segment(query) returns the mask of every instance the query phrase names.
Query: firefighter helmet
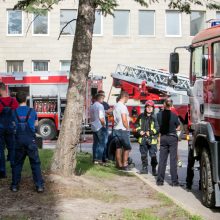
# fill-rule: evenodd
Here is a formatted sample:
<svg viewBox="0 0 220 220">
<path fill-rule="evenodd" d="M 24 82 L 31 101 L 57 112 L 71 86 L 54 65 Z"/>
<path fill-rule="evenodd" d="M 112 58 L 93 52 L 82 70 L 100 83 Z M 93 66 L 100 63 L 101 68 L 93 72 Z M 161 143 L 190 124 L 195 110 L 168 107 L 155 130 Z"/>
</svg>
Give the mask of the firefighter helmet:
<svg viewBox="0 0 220 220">
<path fill-rule="evenodd" d="M 149 100 L 145 102 L 145 108 L 146 106 L 150 106 L 154 107 L 154 102 L 151 100 Z"/>
</svg>

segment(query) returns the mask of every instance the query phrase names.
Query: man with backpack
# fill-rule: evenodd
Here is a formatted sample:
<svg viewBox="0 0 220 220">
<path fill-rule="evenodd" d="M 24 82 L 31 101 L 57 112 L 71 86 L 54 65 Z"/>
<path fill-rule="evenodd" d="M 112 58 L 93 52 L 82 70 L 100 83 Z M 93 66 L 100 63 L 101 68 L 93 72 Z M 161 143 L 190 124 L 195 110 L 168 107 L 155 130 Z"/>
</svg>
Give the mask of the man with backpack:
<svg viewBox="0 0 220 220">
<path fill-rule="evenodd" d="M 29 157 L 29 161 L 31 166 L 33 178 L 37 192 L 40 193 L 44 191 L 44 183 L 41 172 L 40 161 L 37 145 L 36 143 L 35 128 L 38 124 L 36 111 L 32 108 L 30 108 L 26 105 L 26 101 L 27 95 L 23 92 L 18 92 L 16 96 L 18 103 L 19 101 L 19 106 L 14 112 L 14 119 L 16 124 L 16 128 L 15 141 L 16 141 L 15 148 L 15 155 L 14 164 L 12 167 L 12 179 L 11 190 L 17 193 L 21 177 L 21 173 L 24 161 L 27 155 Z"/>
<path fill-rule="evenodd" d="M 0 131 L 0 178 L 6 178 L 5 156 L 4 151 L 5 146 L 7 147 L 8 153 L 7 160 L 10 161 L 12 167 L 13 164 L 14 154 L 14 138 L 15 126 L 13 122 L 13 110 L 14 110 L 18 107 L 18 103 L 15 98 L 9 97 L 7 91 L 6 86 L 4 83 L 0 82 Z"/>
</svg>

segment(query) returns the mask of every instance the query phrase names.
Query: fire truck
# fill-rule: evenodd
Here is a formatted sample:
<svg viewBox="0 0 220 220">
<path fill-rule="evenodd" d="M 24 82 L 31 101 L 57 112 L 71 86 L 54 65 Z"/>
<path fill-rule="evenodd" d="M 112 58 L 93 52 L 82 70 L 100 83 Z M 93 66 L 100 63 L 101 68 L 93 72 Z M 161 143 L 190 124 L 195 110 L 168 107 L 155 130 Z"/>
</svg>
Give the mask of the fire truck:
<svg viewBox="0 0 220 220">
<path fill-rule="evenodd" d="M 60 129 L 61 122 L 64 114 L 64 110 L 66 105 L 66 95 L 68 86 L 69 76 L 69 72 L 64 72 L 60 71 L 56 72 L 43 72 L 26 72 L 0 73 L 0 81 L 5 83 L 9 92 L 12 96 L 19 91 L 25 91 L 28 95 L 28 105 L 36 110 L 38 117 L 39 122 L 38 131 L 42 138 L 46 140 L 50 140 L 55 139 Z M 83 125 L 84 129 L 89 123 L 89 108 L 91 104 L 92 96 L 96 94 L 98 90 L 102 90 L 102 83 L 103 77 L 100 76 L 90 75 L 86 87 L 86 94 L 84 106 Z"/>
<path fill-rule="evenodd" d="M 217 25 L 204 30 L 197 34 L 193 39 L 191 45 L 186 47 L 190 52 L 191 57 L 190 60 L 190 86 L 186 93 L 188 93 L 190 106 L 188 114 L 189 129 L 192 133 L 192 141 L 189 142 L 189 156 L 188 160 L 199 160 L 200 164 L 200 176 L 202 195 L 202 201 L 205 206 L 210 207 L 220 207 L 220 25 Z M 170 73 L 177 74 L 179 70 L 179 56 L 176 50 L 182 47 L 177 47 L 170 55 Z"/>
<path fill-rule="evenodd" d="M 186 90 L 189 88 L 189 78 L 183 75 L 179 76 L 177 81 L 169 72 L 162 70 L 155 69 L 138 66 L 133 67 L 126 65 L 118 64 L 116 70 L 112 75 L 113 81 L 113 87 L 118 88 L 129 93 L 129 98 L 138 101 L 138 105 L 128 105 L 128 109 L 133 122 L 130 123 L 131 128 L 136 118 L 132 116 L 138 115 L 142 112 L 144 107 L 144 103 L 148 100 L 152 100 L 155 102 L 157 110 L 164 105 L 162 104 L 166 98 L 171 97 L 181 122 L 184 121 L 188 106 L 188 102 L 189 102 Z"/>
</svg>

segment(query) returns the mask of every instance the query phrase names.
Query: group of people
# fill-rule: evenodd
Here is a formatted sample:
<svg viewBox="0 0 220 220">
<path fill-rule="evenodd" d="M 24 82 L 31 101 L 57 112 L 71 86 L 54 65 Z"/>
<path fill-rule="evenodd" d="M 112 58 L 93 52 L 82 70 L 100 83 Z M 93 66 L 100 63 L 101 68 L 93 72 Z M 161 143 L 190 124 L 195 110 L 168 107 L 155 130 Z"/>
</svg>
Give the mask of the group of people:
<svg viewBox="0 0 220 220">
<path fill-rule="evenodd" d="M 40 160 L 37 147 L 36 140 L 35 131 L 38 124 L 37 115 L 36 111 L 32 108 L 29 108 L 26 103 L 27 99 L 27 94 L 21 91 L 16 94 L 16 98 L 9 96 L 7 90 L 6 85 L 0 81 L 0 178 L 7 178 L 6 171 L 5 146 L 7 149 L 7 159 L 10 163 L 11 168 L 12 172 L 12 180 L 10 188 L 12 192 L 17 192 L 19 189 L 19 184 L 21 179 L 21 175 L 22 169 L 26 156 L 30 157 L 29 158 L 31 169 L 32 169 L 33 179 L 36 189 L 36 191 L 40 193 L 44 191 L 44 183 L 41 172 Z"/>
<path fill-rule="evenodd" d="M 135 124 L 136 128 L 136 137 L 138 137 L 138 142 L 140 146 L 140 150 L 142 165 L 141 173 L 148 174 L 148 153 L 151 159 L 152 173 L 153 176 L 157 176 L 157 180 L 156 182 L 159 186 L 164 184 L 165 172 L 169 153 L 170 155 L 170 166 L 172 186 L 179 186 L 177 171 L 177 161 L 178 155 L 177 151 L 178 141 L 177 131 L 180 130 L 180 123 L 177 115 L 171 110 L 173 105 L 172 100 L 168 98 L 165 101 L 163 110 L 156 115 L 154 113 L 155 106 L 153 100 L 148 100 L 145 104 L 144 112 L 138 116 Z M 126 104 L 129 98 L 129 94 L 125 91 L 122 91 L 116 101 L 118 101 L 110 112 L 109 108 L 104 108 L 104 95 L 101 90 L 95 97 L 95 100 L 90 110 L 91 122 L 93 134 L 93 160 L 94 164 L 101 164 L 105 163 L 108 134 L 106 122 L 107 114 L 112 113 L 114 117 L 114 126 L 112 132 L 112 136 L 115 138 L 116 148 L 115 152 L 116 166 L 119 170 L 128 171 L 130 170 L 128 163 L 129 153 L 131 150 L 130 136 L 129 119 L 129 113 Z M 157 160 L 157 149 L 158 141 L 159 139 L 160 146 L 159 165 L 157 170 L 158 161 Z"/>
</svg>

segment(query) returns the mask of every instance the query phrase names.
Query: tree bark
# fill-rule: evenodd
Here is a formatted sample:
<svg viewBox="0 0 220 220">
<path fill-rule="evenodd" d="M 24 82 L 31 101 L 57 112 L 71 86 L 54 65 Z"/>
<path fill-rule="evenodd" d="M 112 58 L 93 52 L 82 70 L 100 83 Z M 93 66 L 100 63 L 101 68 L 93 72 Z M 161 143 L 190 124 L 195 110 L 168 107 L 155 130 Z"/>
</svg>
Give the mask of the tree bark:
<svg viewBox="0 0 220 220">
<path fill-rule="evenodd" d="M 79 0 L 78 12 L 75 35 L 72 51 L 72 58 L 70 72 L 69 84 L 67 94 L 67 102 L 59 136 L 57 143 L 55 152 L 52 163 L 51 170 L 56 173 L 66 176 L 70 176 L 74 174 L 76 163 L 76 157 L 77 145 L 79 142 L 83 114 L 83 110 L 85 98 L 86 88 L 86 83 L 90 70 L 90 61 L 92 46 L 92 42 L 93 28 L 95 20 L 95 7 L 94 0 Z"/>
</svg>

